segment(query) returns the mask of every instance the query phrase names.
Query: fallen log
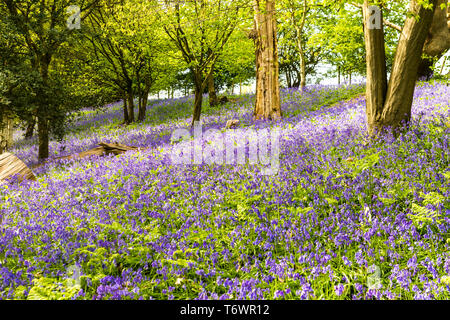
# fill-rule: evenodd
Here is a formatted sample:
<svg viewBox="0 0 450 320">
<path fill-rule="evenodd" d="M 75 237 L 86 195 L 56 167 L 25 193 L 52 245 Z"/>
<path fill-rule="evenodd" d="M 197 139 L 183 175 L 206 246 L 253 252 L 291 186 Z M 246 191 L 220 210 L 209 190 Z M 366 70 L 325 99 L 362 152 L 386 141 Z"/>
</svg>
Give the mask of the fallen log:
<svg viewBox="0 0 450 320">
<path fill-rule="evenodd" d="M 52 161 L 55 160 L 73 159 L 78 158 L 84 158 L 96 155 L 96 156 L 100 156 L 111 155 L 111 154 L 116 155 L 122 154 L 128 151 L 134 150 L 138 150 L 139 148 L 134 146 L 129 146 L 117 143 L 110 143 L 100 142 L 98 147 L 72 155 L 60 157 L 52 159 Z M 46 163 L 41 163 L 32 168 L 38 168 Z M 148 148 L 140 148 L 143 150 Z"/>
<path fill-rule="evenodd" d="M 23 181 L 24 179 L 36 181 L 36 177 L 32 171 L 32 170 L 28 168 L 26 164 L 14 155 L 10 153 L 6 152 L 0 155 L 0 183 L 12 176 L 18 174 L 18 178 L 19 182 Z"/>
<path fill-rule="evenodd" d="M 240 121 L 236 119 L 231 119 L 233 120 L 228 120 L 226 124 L 226 128 L 225 126 L 226 129 L 230 129 L 237 126 L 238 125 Z"/>
<path fill-rule="evenodd" d="M 112 153 L 116 155 L 132 150 L 137 150 L 138 148 L 139 147 L 129 146 L 117 143 L 106 143 L 102 142 L 98 144 L 105 149 L 104 150 L 107 154 L 111 154 Z"/>
</svg>

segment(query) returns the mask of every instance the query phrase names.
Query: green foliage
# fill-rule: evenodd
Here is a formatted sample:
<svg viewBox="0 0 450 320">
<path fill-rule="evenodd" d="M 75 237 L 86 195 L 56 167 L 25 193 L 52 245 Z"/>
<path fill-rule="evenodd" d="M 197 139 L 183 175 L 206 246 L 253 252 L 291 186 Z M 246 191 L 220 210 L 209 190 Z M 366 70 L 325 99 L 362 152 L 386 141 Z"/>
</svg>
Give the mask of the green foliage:
<svg viewBox="0 0 450 320">
<path fill-rule="evenodd" d="M 255 74 L 255 68 L 254 45 L 252 40 L 248 38 L 247 34 L 241 30 L 242 27 L 233 32 L 229 40 L 224 47 L 215 65 L 214 77 L 217 88 L 222 89 L 226 87 L 230 89 L 237 84 L 248 84 L 250 80 L 254 78 Z"/>
<path fill-rule="evenodd" d="M 427 205 L 430 204 L 434 206 L 438 206 L 439 204 L 444 203 L 445 197 L 442 195 L 436 192 L 432 192 L 425 194 L 421 192 L 421 196 L 425 198 L 424 199 L 423 204 Z"/>
<path fill-rule="evenodd" d="M 364 157 L 360 158 L 353 159 L 355 158 L 348 158 L 345 162 L 345 163 L 352 173 L 353 177 L 360 175 L 363 171 L 368 170 L 372 168 L 379 162 L 380 158 L 381 151 L 379 152 L 374 152 L 374 150 L 370 150 L 365 154 L 368 154 Z"/>
<path fill-rule="evenodd" d="M 36 116 L 49 122 L 49 132 L 61 139 L 67 126 L 69 113 L 92 102 L 104 103 L 104 100 L 98 101 L 98 96 L 74 90 L 74 85 L 80 76 L 73 67 L 73 60 L 66 57 L 71 55 L 69 44 L 75 31 L 69 29 L 66 25 L 66 7 L 70 5 L 68 1 L 56 1 L 50 6 L 36 1 L 25 0 L 11 2 L 7 5 L 5 1 L 0 3 L 0 96 L 0 114 L 5 108 L 5 104 L 8 100 L 8 111 L 24 122 L 29 122 Z M 84 1 L 82 11 L 97 1 Z"/>
<path fill-rule="evenodd" d="M 33 280 L 33 286 L 28 293 L 27 300 L 70 300 L 80 291 L 81 287 L 78 285 L 73 285 L 70 279 L 59 280 L 52 278 L 41 277 Z M 22 290 L 18 290 L 19 292 Z"/>
<path fill-rule="evenodd" d="M 412 220 L 414 224 L 418 229 L 422 229 L 427 226 L 433 223 L 433 221 L 439 217 L 439 215 L 435 211 L 418 205 L 414 203 L 412 205 L 412 212 L 415 214 L 408 214 L 408 217 Z M 439 219 L 437 222 L 440 223 Z"/>
<path fill-rule="evenodd" d="M 319 1 L 313 0 L 306 1 L 302 0 L 283 0 L 276 2 L 278 9 L 277 22 L 279 62 L 280 62 L 280 73 L 285 73 L 286 77 L 286 85 L 290 87 L 294 86 L 298 87 L 301 80 L 301 50 L 303 51 L 305 60 L 305 70 L 307 77 L 316 74 L 316 68 L 320 61 L 324 59 L 324 47 L 317 43 L 313 45 L 308 39 L 314 35 L 317 31 L 318 26 L 322 24 L 330 13 Z M 306 3 L 306 12 L 303 8 Z"/>
<path fill-rule="evenodd" d="M 411 208 L 412 214 L 407 215 L 413 222 L 417 229 L 424 230 L 428 226 L 435 224 L 440 224 L 444 222 L 441 215 L 435 210 L 419 205 L 413 202 Z M 421 192 L 420 194 L 424 199 L 422 204 L 426 206 L 431 205 L 435 207 L 439 206 L 440 204 L 444 204 L 445 198 L 444 196 L 436 192 L 432 192 L 425 194 Z"/>
</svg>

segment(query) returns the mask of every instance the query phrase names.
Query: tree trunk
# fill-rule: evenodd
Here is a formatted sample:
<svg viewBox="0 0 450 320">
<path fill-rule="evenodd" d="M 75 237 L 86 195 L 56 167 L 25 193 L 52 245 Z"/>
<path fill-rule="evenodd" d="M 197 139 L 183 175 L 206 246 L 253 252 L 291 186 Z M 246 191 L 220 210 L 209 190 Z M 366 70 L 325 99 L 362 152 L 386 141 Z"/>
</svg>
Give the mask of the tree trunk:
<svg viewBox="0 0 450 320">
<path fill-rule="evenodd" d="M 439 60 L 442 56 L 450 47 L 450 25 L 447 21 L 447 9 L 441 9 L 440 5 L 445 4 L 448 0 L 438 0 L 436 8 L 434 12 L 433 18 L 423 49 L 423 54 L 426 56 L 421 58 L 417 79 L 421 78 L 430 79 L 433 74 L 432 65 L 433 67 L 433 62 Z"/>
<path fill-rule="evenodd" d="M 38 130 L 39 146 L 38 157 L 39 161 L 41 161 L 49 157 L 49 135 L 48 120 L 44 115 L 40 114 L 38 117 Z"/>
<path fill-rule="evenodd" d="M 342 84 L 341 83 L 341 77 L 340 66 L 338 66 L 338 85 Z"/>
<path fill-rule="evenodd" d="M 410 6 L 410 11 L 420 18 L 418 20 L 413 16 L 407 17 L 400 38 L 397 48 L 387 91 L 386 99 L 383 110 L 382 119 L 382 126 L 387 127 L 398 128 L 403 121 L 409 122 L 411 115 L 411 109 L 416 80 L 420 61 L 425 40 L 433 18 L 434 10 L 426 9 L 419 4 L 417 0 L 412 0 Z M 432 5 L 435 10 L 438 0 L 431 0 Z"/>
<path fill-rule="evenodd" d="M 393 130 L 399 128 L 403 122 L 409 123 L 411 113 L 411 109 L 417 73 L 424 43 L 433 17 L 433 10 L 423 8 L 416 0 L 411 0 L 410 7 L 410 14 L 406 20 L 399 39 L 389 83 L 386 89 L 386 70 L 384 46 L 383 23 L 378 29 L 368 27 L 370 13 L 368 9 L 368 0 L 365 0 L 363 7 L 365 43 L 366 47 L 367 69 L 366 110 L 368 125 L 368 131 L 371 136 L 375 136 L 381 131 L 389 127 Z M 438 0 L 431 0 L 434 9 Z M 381 19 L 382 21 L 382 14 L 380 9 Z"/>
<path fill-rule="evenodd" d="M 298 88 L 300 88 L 301 74 L 302 73 L 297 70 L 292 71 L 295 72 L 296 76 L 295 74 L 296 79 L 294 83 L 293 82 L 293 87 Z M 294 79 L 294 76 L 293 77 Z"/>
<path fill-rule="evenodd" d="M 275 8 L 274 1 L 270 0 L 254 0 L 254 7 L 255 13 L 254 22 L 256 33 L 255 45 L 256 47 L 256 100 L 254 112 L 254 119 L 260 119 L 273 120 L 281 118 L 282 114 L 280 100 L 279 75 L 279 69 L 277 47 L 277 36 L 276 22 L 274 14 Z"/>
<path fill-rule="evenodd" d="M 302 19 L 299 26 L 296 22 L 295 27 L 297 35 L 297 44 L 299 52 L 300 60 L 301 79 L 300 80 L 300 89 L 303 91 L 306 85 L 306 66 L 305 55 L 301 37 L 303 32 L 304 25 L 305 25 L 308 7 L 308 5 L 307 0 L 304 0 L 303 4 L 303 8 Z M 293 19 L 295 23 L 295 18 L 293 15 Z"/>
<path fill-rule="evenodd" d="M 286 80 L 287 86 L 288 88 L 292 88 L 292 84 L 290 72 L 288 68 L 286 68 Z"/>
<path fill-rule="evenodd" d="M 214 73 L 215 72 L 211 71 L 208 77 L 208 90 L 209 102 L 210 106 L 215 106 L 219 104 L 219 103 L 216 92 L 214 80 Z"/>
<path fill-rule="evenodd" d="M 419 65 L 418 69 L 417 80 L 424 80 L 428 81 L 432 78 L 434 73 L 432 68 L 434 64 L 434 60 L 432 57 L 422 56 Z"/>
<path fill-rule="evenodd" d="M 138 121 L 143 121 L 145 120 L 147 104 L 148 100 L 149 89 L 149 85 L 146 85 L 146 86 L 142 95 L 142 96 L 139 97 L 139 106 Z"/>
<path fill-rule="evenodd" d="M 28 123 L 26 131 L 24 137 L 26 139 L 31 139 L 33 137 L 35 125 L 36 125 L 36 119 L 37 118 L 33 117 L 32 118 Z"/>
<path fill-rule="evenodd" d="M 301 74 L 300 87 L 302 91 L 303 91 L 306 85 L 306 64 L 304 51 L 302 46 L 300 44 L 301 48 L 300 47 L 299 50 L 301 61 L 301 66 L 300 64 L 301 70 Z"/>
<path fill-rule="evenodd" d="M 0 154 L 8 150 L 11 146 L 13 142 L 13 120 L 5 113 L 4 112 L 2 116 L 0 113 Z"/>
<path fill-rule="evenodd" d="M 194 102 L 193 117 L 191 125 L 191 127 L 193 127 L 195 122 L 200 120 L 202 106 L 203 98 L 203 91 L 204 89 L 202 85 L 202 79 L 201 75 L 194 75 L 195 79 L 194 83 L 195 87 L 195 95 Z"/>
<path fill-rule="evenodd" d="M 193 116 L 192 120 L 191 127 L 193 127 L 195 122 L 200 121 L 201 113 L 202 110 L 203 94 L 207 86 L 208 78 L 204 79 L 203 70 L 195 68 L 196 69 L 192 68 L 191 73 L 193 78 L 194 88 L 194 97 Z"/>
<path fill-rule="evenodd" d="M 127 97 L 128 101 L 127 105 L 128 115 L 128 119 L 129 123 L 131 123 L 135 121 L 134 112 L 134 98 L 133 91 L 131 87 L 128 88 Z"/>
<path fill-rule="evenodd" d="M 366 110 L 368 130 L 371 135 L 374 133 L 374 129 L 380 125 L 383 108 L 386 96 L 387 86 L 386 60 L 385 53 L 384 31 L 382 23 L 379 29 L 368 27 L 368 22 L 372 14 L 369 10 L 369 5 L 368 0 L 365 0 L 363 8 L 364 30 L 364 35 L 366 46 L 366 64 L 367 70 L 366 93 Z M 382 16 L 380 18 L 382 21 Z"/>
<path fill-rule="evenodd" d="M 129 124 L 128 110 L 127 103 L 127 98 L 126 93 L 123 100 L 123 104 L 124 120 L 124 124 Z"/>
</svg>

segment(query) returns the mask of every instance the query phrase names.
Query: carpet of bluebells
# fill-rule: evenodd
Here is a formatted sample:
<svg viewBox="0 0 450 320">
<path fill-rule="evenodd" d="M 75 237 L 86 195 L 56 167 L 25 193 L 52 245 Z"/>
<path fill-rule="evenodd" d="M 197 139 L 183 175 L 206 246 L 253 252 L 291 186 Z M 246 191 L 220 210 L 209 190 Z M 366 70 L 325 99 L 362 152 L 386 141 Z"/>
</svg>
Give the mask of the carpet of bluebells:
<svg viewBox="0 0 450 320">
<path fill-rule="evenodd" d="M 450 299 L 450 237 L 449 170 L 450 86 L 438 83 L 419 83 L 415 92 L 410 130 L 395 138 L 388 136 L 375 141 L 366 138 L 364 86 L 309 86 L 303 92 L 289 88 L 282 92 L 283 120 L 277 122 L 251 121 L 253 96 L 238 96 L 222 107 L 204 106 L 203 129 L 223 129 L 227 120 L 234 118 L 240 119 L 239 128 L 277 128 L 281 133 L 280 169 L 277 175 L 263 175 L 259 164 L 232 165 L 228 164 L 173 165 L 169 151 L 178 143 L 171 140 L 172 130 L 189 126 L 192 97 L 150 101 L 146 121 L 125 127 L 121 125 L 121 103 L 116 103 L 97 110 L 86 108 L 76 115 L 64 140 L 50 142 L 51 160 L 35 170 L 39 181 L 18 183 L 13 179 L 0 187 L 0 299 Z M 146 148 L 121 155 L 83 159 L 59 160 L 54 158 L 93 148 L 100 141 L 121 143 Z M 36 163 L 37 148 L 34 140 L 22 140 L 18 131 L 13 152 L 32 167 Z"/>
</svg>

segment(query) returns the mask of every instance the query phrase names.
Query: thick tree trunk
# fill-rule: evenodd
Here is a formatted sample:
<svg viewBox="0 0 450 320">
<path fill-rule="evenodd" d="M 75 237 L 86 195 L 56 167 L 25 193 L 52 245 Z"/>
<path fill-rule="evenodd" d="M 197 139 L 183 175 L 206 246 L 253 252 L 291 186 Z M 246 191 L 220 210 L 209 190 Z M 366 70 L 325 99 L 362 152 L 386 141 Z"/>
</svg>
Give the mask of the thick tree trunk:
<svg viewBox="0 0 450 320">
<path fill-rule="evenodd" d="M 432 57 L 428 57 L 422 56 L 419 65 L 418 69 L 417 80 L 424 80 L 428 81 L 432 78 L 434 73 L 432 68 L 434 64 L 434 60 Z"/>
<path fill-rule="evenodd" d="M 410 11 L 419 18 L 418 20 L 413 16 L 408 16 L 404 25 L 397 48 L 389 82 L 387 93 L 382 116 L 382 126 L 394 129 L 398 128 L 403 121 L 408 123 L 411 116 L 411 109 L 416 80 L 420 61 L 425 40 L 433 18 L 433 14 L 434 10 L 426 9 L 419 4 L 417 0 L 412 0 L 410 6 Z M 429 0 L 432 5 L 435 10 L 438 0 Z"/>
<path fill-rule="evenodd" d="M 208 90 L 209 102 L 210 106 L 215 106 L 219 104 L 219 103 L 216 92 L 214 80 L 214 76 L 213 71 L 211 71 L 208 77 Z"/>
<path fill-rule="evenodd" d="M 278 119 L 282 117 L 280 99 L 279 76 L 279 69 L 277 47 L 277 33 L 276 22 L 274 14 L 275 8 L 274 1 L 268 0 L 254 0 L 254 9 L 255 13 L 254 22 L 256 33 L 255 46 L 256 44 L 256 100 L 254 114 L 254 119 Z"/>
<path fill-rule="evenodd" d="M 203 95 L 200 93 L 196 91 L 195 96 L 194 108 L 192 126 L 196 121 L 200 121 L 201 112 L 203 99 Z"/>
<path fill-rule="evenodd" d="M 128 124 L 130 123 L 128 115 L 127 98 L 126 94 L 123 100 L 123 104 L 124 120 L 124 124 Z"/>
<path fill-rule="evenodd" d="M 419 79 L 423 78 L 428 80 L 433 76 L 433 72 L 432 68 L 433 64 L 433 60 L 437 60 L 441 58 L 444 53 L 450 48 L 450 23 L 448 23 L 447 14 L 447 9 L 441 9 L 440 5 L 446 3 L 448 0 L 438 0 L 437 6 L 433 18 L 423 49 L 423 54 L 426 56 L 421 58 L 417 78 Z"/>
<path fill-rule="evenodd" d="M 127 105 L 128 115 L 128 119 L 129 123 L 131 123 L 135 121 L 134 112 L 134 97 L 133 92 L 131 88 L 130 87 L 127 93 L 127 97 L 128 101 Z"/>
<path fill-rule="evenodd" d="M 48 119 L 43 115 L 39 115 L 38 118 L 38 130 L 39 146 L 38 157 L 39 161 L 41 161 L 49 157 L 49 134 Z"/>
<path fill-rule="evenodd" d="M 401 126 L 402 122 L 409 122 L 411 115 L 411 109 L 417 73 L 424 43 L 433 17 L 433 10 L 423 8 L 416 0 L 411 0 L 410 7 L 410 14 L 406 20 L 399 39 L 389 83 L 386 89 L 386 72 L 383 29 L 382 22 L 380 28 L 369 28 L 368 25 L 370 13 L 368 9 L 369 1 L 365 0 L 363 7 L 365 41 L 366 45 L 367 71 L 366 110 L 368 125 L 368 131 L 371 136 L 375 136 L 381 131 L 389 127 L 394 131 Z M 431 2 L 435 8 L 438 0 L 432 0 Z"/>
<path fill-rule="evenodd" d="M 191 127 L 193 127 L 195 122 L 200 120 L 200 116 L 202 112 L 203 94 L 204 89 L 202 71 L 197 71 L 199 72 L 194 73 L 194 84 L 195 88 L 194 93 L 195 93 L 194 102 L 194 111 L 192 116 L 192 120 Z"/>
<path fill-rule="evenodd" d="M 366 46 L 366 62 L 367 70 L 366 93 L 366 110 L 368 130 L 371 135 L 374 134 L 375 128 L 379 127 L 381 122 L 381 118 L 386 97 L 387 87 L 386 59 L 385 54 L 385 48 L 383 24 L 382 23 L 379 29 L 373 28 L 369 28 L 368 23 L 373 14 L 369 9 L 369 4 L 368 0 L 365 0 L 363 7 L 364 31 L 364 35 Z M 382 22 L 382 16 L 380 18 Z"/>
<path fill-rule="evenodd" d="M 31 117 L 33 118 L 28 122 L 26 131 L 24 137 L 26 139 L 31 139 L 33 136 L 36 123 L 36 119 L 35 117 Z"/>
<path fill-rule="evenodd" d="M 143 121 L 145 120 L 147 104 L 149 91 L 149 86 L 146 86 L 142 95 L 142 96 L 139 97 L 139 106 L 138 121 Z"/>
<path fill-rule="evenodd" d="M 13 121 L 9 116 L 4 113 L 2 114 L 4 115 L 0 115 L 0 154 L 8 150 L 11 146 L 13 142 Z"/>
</svg>

